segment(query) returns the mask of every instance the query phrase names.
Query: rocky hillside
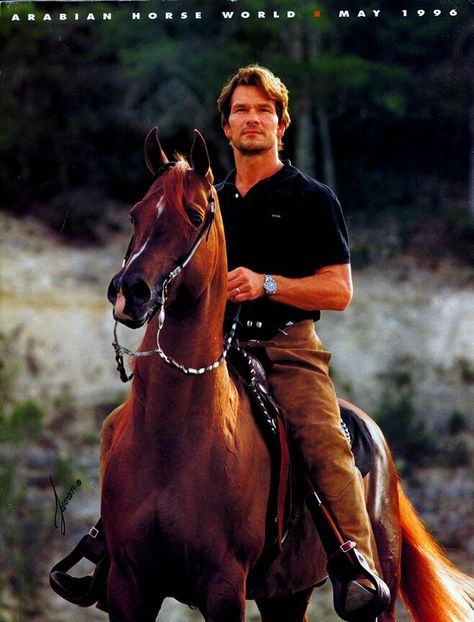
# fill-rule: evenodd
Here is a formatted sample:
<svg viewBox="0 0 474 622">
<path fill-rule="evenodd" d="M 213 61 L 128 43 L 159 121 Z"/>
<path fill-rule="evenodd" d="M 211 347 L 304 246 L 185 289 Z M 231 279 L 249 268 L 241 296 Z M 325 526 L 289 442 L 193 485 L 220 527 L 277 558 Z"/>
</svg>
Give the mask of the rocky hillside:
<svg viewBox="0 0 474 622">
<path fill-rule="evenodd" d="M 0 463 L 17 460 L 16 476 L 27 493 L 25 504 L 44 508 L 47 518 L 46 531 L 52 532 L 50 473 L 59 453 L 69 455 L 71 472 L 79 468 L 83 482 L 80 501 L 70 511 L 67 543 L 73 541 L 98 513 L 97 477 L 98 435 L 101 421 L 111 404 L 122 398 L 125 390 L 116 373 L 111 343 L 113 323 L 105 292 L 110 278 L 119 267 L 127 241 L 118 235 L 106 248 L 82 248 L 69 246 L 33 221 L 19 221 L 0 213 L 1 241 L 1 327 L 3 346 L 2 377 L 7 405 L 30 398 L 45 409 L 45 429 L 41 442 L 20 449 L 3 444 Z M 472 516 L 472 479 L 469 475 L 472 447 L 469 443 L 474 401 L 474 294 L 470 273 L 447 266 L 435 273 L 421 270 L 407 259 L 395 267 L 374 267 L 354 274 L 355 294 L 351 308 L 344 313 L 325 313 L 317 331 L 333 353 L 333 372 L 339 395 L 349 398 L 371 414 L 391 413 L 392 421 L 406 404 L 415 417 L 406 430 L 425 429 L 432 439 L 448 433 L 444 451 L 427 465 L 421 459 L 417 472 L 406 472 L 406 485 L 419 510 L 445 544 L 459 549 L 461 563 L 468 570 L 468 554 L 474 552 Z M 50 596 L 43 572 L 33 607 L 35 618 L 44 621 L 106 619 L 100 612 L 71 611 L 65 604 Z M 8 585 L 2 599 L 6 622 L 18 609 L 18 593 Z M 182 622 L 201 618 L 185 608 L 179 609 L 172 608 L 159 618 Z M 55 530 L 49 551 L 52 559 L 66 552 L 68 545 Z M 121 328 L 121 339 L 132 346 L 139 341 L 139 333 Z"/>
</svg>

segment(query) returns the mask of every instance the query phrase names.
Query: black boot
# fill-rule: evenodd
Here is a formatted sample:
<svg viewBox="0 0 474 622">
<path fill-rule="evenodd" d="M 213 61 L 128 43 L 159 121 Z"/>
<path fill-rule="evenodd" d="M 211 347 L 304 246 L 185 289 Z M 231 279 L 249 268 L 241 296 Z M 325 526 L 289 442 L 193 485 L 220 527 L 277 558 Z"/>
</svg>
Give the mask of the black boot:
<svg viewBox="0 0 474 622">
<path fill-rule="evenodd" d="M 50 586 L 59 596 L 76 605 L 83 607 L 88 607 L 95 604 L 100 610 L 107 611 L 106 591 L 108 571 L 110 566 L 110 561 L 102 527 L 101 518 L 80 541 L 71 553 L 53 567 L 50 573 Z M 69 570 L 84 558 L 95 564 L 95 569 L 93 575 L 78 578 L 67 574 Z"/>
<path fill-rule="evenodd" d="M 329 509 L 319 494 L 313 491 L 307 498 L 307 504 L 316 526 L 322 543 L 325 549 L 328 560 L 327 571 L 333 587 L 333 600 L 335 610 L 339 617 L 348 622 L 376 622 L 378 616 L 389 608 L 391 601 L 391 595 L 388 587 L 385 583 L 369 566 L 364 555 L 357 550 L 356 543 L 343 537 Z"/>
<path fill-rule="evenodd" d="M 380 614 L 387 610 L 390 605 L 391 599 L 389 588 L 381 578 L 371 571 L 364 557 L 355 547 L 355 543 L 351 543 L 350 557 L 352 568 L 347 564 L 347 560 L 342 561 L 337 553 L 328 562 L 328 572 L 333 588 L 333 600 L 336 613 L 344 620 L 351 622 L 376 622 Z M 346 555 L 346 551 L 342 550 L 341 554 Z"/>
</svg>

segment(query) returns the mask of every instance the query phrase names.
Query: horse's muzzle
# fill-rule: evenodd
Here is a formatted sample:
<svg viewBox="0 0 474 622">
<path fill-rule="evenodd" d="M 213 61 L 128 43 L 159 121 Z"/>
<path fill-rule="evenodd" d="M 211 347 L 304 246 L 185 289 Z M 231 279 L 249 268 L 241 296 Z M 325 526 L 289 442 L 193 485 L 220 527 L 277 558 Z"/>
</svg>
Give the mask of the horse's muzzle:
<svg viewBox="0 0 474 622">
<path fill-rule="evenodd" d="M 150 316 L 153 305 L 151 303 L 152 294 L 151 290 L 147 284 L 143 279 L 131 276 L 131 278 L 119 273 L 112 280 L 109 285 L 107 295 L 108 299 L 114 307 L 113 314 L 115 319 L 119 322 L 131 328 L 139 328 L 147 321 Z"/>
</svg>

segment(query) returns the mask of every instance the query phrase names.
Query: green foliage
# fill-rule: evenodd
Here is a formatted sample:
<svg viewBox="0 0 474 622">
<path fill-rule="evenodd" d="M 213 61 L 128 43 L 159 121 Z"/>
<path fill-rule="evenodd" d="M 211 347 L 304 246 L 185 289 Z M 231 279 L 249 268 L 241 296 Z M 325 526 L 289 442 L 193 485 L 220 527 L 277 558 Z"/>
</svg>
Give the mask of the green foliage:
<svg viewBox="0 0 474 622">
<path fill-rule="evenodd" d="M 373 415 L 381 427 L 395 456 L 403 459 L 409 466 L 426 466 L 434 462 L 438 445 L 434 434 L 428 427 L 425 419 L 419 416 L 416 412 L 413 400 L 414 396 L 413 374 L 410 368 L 412 362 L 410 358 L 402 357 L 394 362 L 391 368 L 384 374 L 379 374 L 385 383 L 385 389 L 383 393 L 380 405 Z"/>
<path fill-rule="evenodd" d="M 39 589 L 43 581 L 53 526 L 52 503 L 53 495 L 47 476 L 52 476 L 59 489 L 68 489 L 81 471 L 76 466 L 72 451 L 57 448 L 51 459 L 51 435 L 45 423 L 46 408 L 30 398 L 19 401 L 15 399 L 15 383 L 17 372 L 13 357 L 9 356 L 7 347 L 0 358 L 1 377 L 8 395 L 0 414 L 0 603 L 4 598 L 8 609 L 7 620 L 29 620 L 35 617 L 38 607 Z M 50 419 L 61 418 L 67 405 L 71 406 L 70 397 L 66 394 L 47 407 L 54 411 Z M 10 337 L 0 336 L 6 347 L 10 342 Z M 48 493 L 42 494 L 46 486 Z"/>
<path fill-rule="evenodd" d="M 47 533 L 46 516 L 42 507 L 32 507 L 29 486 L 24 474 L 28 469 L 23 449 L 17 448 L 5 455 L 0 445 L 0 523 L 2 527 L 2 536 L 0 540 L 0 591 L 8 590 L 14 595 L 23 594 L 25 599 L 18 600 L 17 620 L 29 619 L 29 606 L 31 599 L 36 597 L 40 583 L 38 575 L 38 570 L 44 550 L 44 541 Z"/>
<path fill-rule="evenodd" d="M 62 452 L 57 454 L 52 465 L 52 469 L 51 476 L 54 482 L 59 487 L 67 488 L 77 477 L 78 469 L 73 456 L 69 453 Z"/>
<path fill-rule="evenodd" d="M 455 436 L 462 432 L 466 431 L 468 426 L 466 417 L 458 411 L 454 411 L 448 421 L 447 428 L 449 435 Z"/>
<path fill-rule="evenodd" d="M 453 442 L 448 443 L 443 454 L 443 466 L 453 468 L 464 467 L 469 466 L 472 462 L 472 453 L 466 439 L 457 439 Z"/>
<path fill-rule="evenodd" d="M 38 440 L 43 430 L 44 412 L 42 408 L 32 399 L 28 399 L 15 405 L 9 414 L 3 413 L 0 422 L 0 440 L 9 443 L 16 444 Z"/>
<path fill-rule="evenodd" d="M 471 363 L 468 359 L 464 358 L 460 358 L 457 362 L 461 379 L 464 384 L 470 384 L 474 383 L 474 370 Z"/>
<path fill-rule="evenodd" d="M 11 401 L 13 388 L 20 369 L 19 365 L 15 360 L 14 353 L 15 343 L 19 336 L 21 329 L 17 328 L 7 335 L 0 330 L 0 394 L 2 397 L 0 404 L 0 420 L 3 414 L 3 410 Z"/>
<path fill-rule="evenodd" d="M 384 385 L 381 401 L 374 413 L 375 418 L 381 427 L 396 458 L 402 460 L 401 469 L 405 475 L 414 467 L 422 466 L 441 465 L 447 468 L 455 468 L 470 465 L 472 459 L 470 446 L 468 440 L 468 422 L 466 416 L 455 410 L 446 423 L 435 430 L 428 425 L 426 414 L 417 412 L 415 405 L 416 384 L 414 380 L 417 362 L 407 355 L 394 360 L 387 372 L 378 374 Z"/>
<path fill-rule="evenodd" d="M 469 430 L 468 418 L 462 413 L 458 411 L 454 411 L 448 420 L 446 427 L 447 435 L 447 441 L 444 446 L 443 455 L 443 465 L 454 468 L 469 466 L 472 462 L 472 442 L 470 443 L 471 436 Z"/>
<path fill-rule="evenodd" d="M 387 392 L 383 396 L 381 405 L 374 415 L 384 432 L 391 448 L 396 456 L 402 458 L 409 464 L 413 466 L 425 466 L 433 463 L 436 457 L 437 442 L 434 435 L 428 428 L 425 420 L 417 416 L 413 403 L 412 392 L 405 389 L 399 392 L 398 397 L 394 397 Z"/>
<path fill-rule="evenodd" d="M 312 18 L 313 7 L 304 2 L 248 0 L 243 7 L 225 0 L 215 0 L 206 7 L 204 21 L 130 20 L 130 5 L 101 3 L 100 10 L 113 12 L 113 22 L 73 20 L 52 24 L 38 20 L 35 25 L 10 22 L 8 16 L 13 11 L 22 15 L 45 10 L 34 3 L 2 4 L 0 107 L 0 183 L 5 206 L 19 213 L 31 211 L 65 236 L 96 241 L 104 238 L 111 226 L 103 206 L 105 198 L 131 203 L 141 195 L 148 179 L 142 159 L 143 135 L 156 123 L 166 144 L 187 153 L 193 126 L 202 130 L 207 137 L 217 179 L 221 179 L 231 164 L 230 152 L 222 135 L 215 102 L 222 84 L 237 67 L 254 61 L 270 66 L 289 85 L 293 123 L 287 134 L 285 156 L 294 159 L 297 147 L 301 99 L 309 97 L 315 169 L 306 172 L 318 176 L 324 175 L 328 146 L 334 160 L 339 195 L 348 214 L 366 214 L 369 225 L 375 214 L 394 213 L 408 207 L 415 214 L 405 232 L 410 237 L 426 214 L 446 222 L 453 200 L 465 207 L 469 146 L 469 59 L 463 43 L 468 35 L 459 19 L 401 19 L 399 6 L 387 1 L 375 27 L 371 20 L 337 19 L 340 6 L 332 0 L 320 1 L 321 19 Z M 460 225 L 450 232 L 450 248 L 457 249 L 464 238 L 461 260 L 469 254 L 469 229 Z M 256 19 L 257 10 L 297 11 L 295 20 Z M 323 147 L 317 119 L 323 110 L 330 123 L 330 144 Z M 220 18 L 221 10 L 240 12 L 245 8 L 254 15 L 249 20 Z M 453 3 L 443 2 L 446 12 Z"/>
</svg>

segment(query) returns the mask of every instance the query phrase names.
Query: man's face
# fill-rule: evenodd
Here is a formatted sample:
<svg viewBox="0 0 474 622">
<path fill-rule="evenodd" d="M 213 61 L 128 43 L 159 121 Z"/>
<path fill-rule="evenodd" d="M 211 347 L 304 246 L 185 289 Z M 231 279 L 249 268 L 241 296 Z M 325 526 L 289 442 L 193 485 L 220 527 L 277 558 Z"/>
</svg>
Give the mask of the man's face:
<svg viewBox="0 0 474 622">
<path fill-rule="evenodd" d="M 285 125 L 279 122 L 274 101 L 268 97 L 265 93 L 255 86 L 237 86 L 232 95 L 228 121 L 224 126 L 225 135 L 231 142 L 234 148 L 246 155 L 263 153 L 276 147 L 279 139 L 284 134 Z"/>
</svg>

